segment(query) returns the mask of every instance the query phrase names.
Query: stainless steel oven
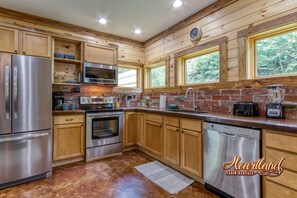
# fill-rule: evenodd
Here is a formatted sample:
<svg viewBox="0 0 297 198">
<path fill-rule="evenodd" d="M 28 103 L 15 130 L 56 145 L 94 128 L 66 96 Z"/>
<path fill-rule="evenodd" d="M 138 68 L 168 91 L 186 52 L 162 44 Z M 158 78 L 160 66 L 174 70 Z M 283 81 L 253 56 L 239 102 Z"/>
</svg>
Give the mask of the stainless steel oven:
<svg viewBox="0 0 297 198">
<path fill-rule="evenodd" d="M 118 67 L 113 65 L 96 64 L 92 63 L 84 63 L 84 67 L 83 80 L 84 83 L 104 84 L 117 84 L 118 82 Z"/>
<path fill-rule="evenodd" d="M 91 161 L 100 158 L 120 153 L 122 152 L 123 145 L 122 141 L 123 137 L 123 111 L 120 109 L 113 109 L 113 97 L 98 97 L 94 96 L 92 97 L 81 97 L 80 100 L 81 108 L 86 110 L 86 161 Z"/>
</svg>

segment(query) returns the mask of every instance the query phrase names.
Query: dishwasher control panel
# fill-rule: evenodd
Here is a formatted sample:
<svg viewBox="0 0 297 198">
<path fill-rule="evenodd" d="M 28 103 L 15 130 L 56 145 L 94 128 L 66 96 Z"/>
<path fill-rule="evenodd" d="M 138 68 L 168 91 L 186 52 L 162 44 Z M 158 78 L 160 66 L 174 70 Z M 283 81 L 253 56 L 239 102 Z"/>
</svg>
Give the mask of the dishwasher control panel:
<svg viewBox="0 0 297 198">
<path fill-rule="evenodd" d="M 261 139 L 261 129 L 256 129 L 246 128 L 235 126 L 233 126 L 221 124 L 206 122 L 204 122 L 204 129 L 213 130 L 214 130 L 223 134 L 232 136 L 236 136 L 252 138 Z"/>
</svg>

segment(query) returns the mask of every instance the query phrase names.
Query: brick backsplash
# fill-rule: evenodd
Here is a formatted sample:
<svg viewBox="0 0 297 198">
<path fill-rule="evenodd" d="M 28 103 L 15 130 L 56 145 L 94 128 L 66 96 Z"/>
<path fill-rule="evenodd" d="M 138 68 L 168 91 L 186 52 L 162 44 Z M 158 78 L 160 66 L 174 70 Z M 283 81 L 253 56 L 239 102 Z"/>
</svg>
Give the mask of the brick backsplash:
<svg viewBox="0 0 297 198">
<path fill-rule="evenodd" d="M 243 89 L 231 89 L 209 90 L 196 90 L 196 96 L 195 94 L 196 103 L 197 107 L 198 105 L 199 110 L 211 112 L 218 112 L 231 113 L 233 109 L 233 104 L 240 101 L 257 102 L 259 106 L 259 112 L 261 117 L 265 117 L 265 106 L 268 101 L 267 92 L 267 88 L 245 88 Z M 185 92 L 158 93 L 154 92 L 155 93 L 144 93 L 145 96 L 150 96 L 151 99 L 158 100 L 160 95 L 168 95 L 167 102 L 169 104 L 178 104 L 180 108 L 190 109 L 192 104 L 191 96 L 187 99 L 183 101 L 179 100 L 175 100 L 176 96 L 184 96 Z M 285 102 L 293 102 L 297 103 L 297 87 L 284 87 L 285 91 Z M 285 112 L 286 118 L 297 119 L 297 107 L 285 107 Z"/>
<path fill-rule="evenodd" d="M 268 101 L 267 92 L 267 88 L 245 88 L 243 89 L 231 89 L 209 90 L 195 90 L 195 95 L 196 105 L 198 106 L 199 110 L 211 112 L 219 112 L 230 113 L 232 112 L 233 104 L 240 101 L 257 102 L 259 106 L 260 117 L 265 117 L 265 105 Z M 79 93 L 72 92 L 75 87 L 71 86 L 53 86 L 53 91 L 62 91 L 64 94 L 65 102 L 70 103 L 74 103 L 79 104 L 79 96 L 113 96 L 115 100 L 119 99 L 121 103 L 121 107 L 125 107 L 124 93 L 117 93 L 112 91 L 113 87 L 109 86 L 87 85 L 80 85 L 81 92 Z M 192 96 L 190 95 L 188 99 L 182 100 L 177 100 L 178 96 L 184 96 L 186 92 L 173 92 L 165 93 L 153 92 L 141 94 L 139 93 L 129 93 L 136 98 L 131 99 L 130 106 L 135 107 L 140 100 L 145 96 L 150 96 L 149 103 L 150 107 L 152 105 L 152 101 L 157 102 L 159 101 L 160 95 L 167 95 L 167 104 L 177 104 L 180 108 L 185 109 L 190 109 L 192 106 Z M 285 102 L 293 102 L 297 103 L 297 87 L 284 87 L 285 91 Z M 297 107 L 285 107 L 285 112 L 286 118 L 297 119 Z"/>
<path fill-rule="evenodd" d="M 77 86 L 66 86 L 54 85 L 53 88 L 53 92 L 59 92 L 57 91 L 63 92 L 64 96 L 64 102 L 67 103 L 76 103 L 78 109 L 79 105 L 79 97 L 82 96 L 113 96 L 115 101 L 118 100 L 120 101 L 120 105 L 121 107 L 125 107 L 126 106 L 125 102 L 124 97 L 125 94 L 121 93 L 113 92 L 113 88 L 112 86 L 100 85 L 80 85 L 80 93 L 75 93 L 73 89 Z M 131 100 L 130 105 L 131 107 L 135 107 L 140 99 L 142 99 L 142 94 L 136 93 L 130 93 L 130 94 L 135 97 Z"/>
</svg>

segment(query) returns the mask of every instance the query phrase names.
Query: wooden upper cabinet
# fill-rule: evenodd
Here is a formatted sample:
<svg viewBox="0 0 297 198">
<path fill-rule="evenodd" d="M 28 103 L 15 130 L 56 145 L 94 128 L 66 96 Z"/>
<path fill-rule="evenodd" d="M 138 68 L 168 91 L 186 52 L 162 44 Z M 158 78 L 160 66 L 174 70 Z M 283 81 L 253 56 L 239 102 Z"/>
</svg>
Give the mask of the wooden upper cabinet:
<svg viewBox="0 0 297 198">
<path fill-rule="evenodd" d="M 116 65 L 117 63 L 118 56 L 117 53 L 117 48 L 107 46 L 103 46 L 85 43 L 84 52 L 84 61 L 87 62 L 104 64 L 111 65 Z"/>
<path fill-rule="evenodd" d="M 49 36 L 35 33 L 27 32 L 23 32 L 22 37 L 23 37 L 22 42 L 23 42 L 22 47 L 22 52 L 24 55 L 28 55 L 44 57 L 51 57 L 52 50 L 51 49 L 51 37 Z"/>
<path fill-rule="evenodd" d="M 14 53 L 18 53 L 18 30 L 9 28 L 1 27 L 0 28 L 0 51 L 3 52 Z"/>
</svg>

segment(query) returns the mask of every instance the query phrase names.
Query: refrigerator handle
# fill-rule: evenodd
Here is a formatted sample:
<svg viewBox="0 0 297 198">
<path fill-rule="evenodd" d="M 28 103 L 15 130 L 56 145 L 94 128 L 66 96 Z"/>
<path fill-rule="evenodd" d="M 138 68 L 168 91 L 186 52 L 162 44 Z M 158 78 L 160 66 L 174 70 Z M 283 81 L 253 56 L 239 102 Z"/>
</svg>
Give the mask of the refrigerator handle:
<svg viewBox="0 0 297 198">
<path fill-rule="evenodd" d="M 13 79 L 13 103 L 14 115 L 14 119 L 18 119 L 18 67 L 16 66 L 14 66 Z"/>
<path fill-rule="evenodd" d="M 6 111 L 5 109 L 6 119 L 9 120 L 10 118 L 10 66 L 8 65 L 6 66 L 5 67 L 5 83 L 4 81 L 5 87 L 5 107 Z"/>
</svg>

